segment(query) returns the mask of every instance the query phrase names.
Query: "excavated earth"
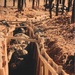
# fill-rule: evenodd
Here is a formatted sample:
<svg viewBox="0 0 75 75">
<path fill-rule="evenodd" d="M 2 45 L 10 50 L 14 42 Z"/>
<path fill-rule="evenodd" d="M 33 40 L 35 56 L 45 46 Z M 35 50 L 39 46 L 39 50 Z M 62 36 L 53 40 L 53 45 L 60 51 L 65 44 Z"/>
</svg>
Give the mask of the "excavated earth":
<svg viewBox="0 0 75 75">
<path fill-rule="evenodd" d="M 44 21 L 33 24 L 34 25 L 35 33 L 37 33 L 42 37 L 44 37 L 45 41 L 45 43 L 44 44 L 48 54 L 58 65 L 62 65 L 64 70 L 71 75 L 74 75 L 74 65 L 75 67 L 74 62 L 75 64 L 74 59 L 75 54 L 74 56 L 75 50 L 75 37 L 74 39 L 75 34 L 74 29 L 75 31 L 75 24 L 70 24 L 70 17 L 72 17 L 65 14 L 64 15 L 60 15 L 57 17 L 53 17 L 52 19 L 48 19 Z M 36 17 L 35 18 L 41 15 L 49 15 L 49 14 L 46 10 L 46 12 L 40 9 L 40 13 L 38 9 L 37 10 L 33 10 L 28 8 L 27 10 L 27 8 L 23 11 L 21 13 L 16 11 L 18 10 L 15 8 L 16 9 L 9 7 L 10 8 L 6 8 L 0 7 L 0 20 L 13 21 L 11 20 L 16 21 L 20 19 L 24 21 L 24 20 L 28 18 L 32 18 Z"/>
<path fill-rule="evenodd" d="M 74 56 L 75 50 L 75 41 L 74 43 L 75 40 L 74 35 L 75 37 L 74 33 L 75 34 L 74 30 L 75 28 L 74 24 L 69 24 L 69 20 L 70 18 L 68 16 L 64 15 L 60 16 L 56 17 L 58 18 L 49 19 L 45 24 L 38 25 L 39 29 L 40 28 L 42 34 L 43 32 L 42 37 L 43 35 L 46 39 L 45 44 L 47 51 L 48 54 L 58 65 L 62 65 L 64 70 L 71 75 L 74 75 L 74 69 L 75 65 L 73 64 L 75 64 L 74 60 L 75 54 Z M 41 29 L 42 27 L 42 31 Z"/>
</svg>

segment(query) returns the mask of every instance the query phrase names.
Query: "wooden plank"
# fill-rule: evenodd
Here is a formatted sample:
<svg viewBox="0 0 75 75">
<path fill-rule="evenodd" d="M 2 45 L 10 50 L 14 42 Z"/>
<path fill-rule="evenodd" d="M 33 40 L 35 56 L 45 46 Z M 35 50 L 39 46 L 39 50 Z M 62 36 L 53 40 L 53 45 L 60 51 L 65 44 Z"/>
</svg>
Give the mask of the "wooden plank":
<svg viewBox="0 0 75 75">
<path fill-rule="evenodd" d="M 4 68 L 6 75 L 8 75 L 8 71 L 9 71 L 8 67 L 8 63 L 7 52 L 7 40 L 6 38 L 4 42 L 5 46 L 5 57 L 6 65 L 4 66 L 5 70 Z"/>
<path fill-rule="evenodd" d="M 63 69 L 61 72 L 62 75 L 70 75 L 68 74 L 67 74 Z"/>
<path fill-rule="evenodd" d="M 4 49 L 2 48 L 2 41 L 0 40 L 0 68 L 2 68 L 2 50 Z M 1 39 L 1 38 L 0 38 Z"/>
<path fill-rule="evenodd" d="M 5 68 L 0 68 L 0 75 L 6 75 L 4 69 Z"/>
<path fill-rule="evenodd" d="M 5 36 L 9 39 L 11 39 L 22 40 L 33 42 L 37 42 L 37 40 L 35 39 L 30 39 L 19 37 L 13 37 Z"/>
<path fill-rule="evenodd" d="M 15 26 L 15 28 L 19 28 L 30 27 L 26 25 L 24 26 Z"/>
<path fill-rule="evenodd" d="M 45 75 L 48 75 L 48 69 L 45 63 Z"/>
<path fill-rule="evenodd" d="M 9 23 L 11 22 L 14 23 L 14 22 L 17 23 L 22 23 L 20 22 L 26 23 L 26 21 L 5 21 Z"/>
<path fill-rule="evenodd" d="M 41 61 L 43 62 L 50 72 L 52 72 L 53 75 L 58 75 L 55 70 L 51 67 L 49 63 L 48 63 L 41 55 L 39 56 Z"/>
</svg>

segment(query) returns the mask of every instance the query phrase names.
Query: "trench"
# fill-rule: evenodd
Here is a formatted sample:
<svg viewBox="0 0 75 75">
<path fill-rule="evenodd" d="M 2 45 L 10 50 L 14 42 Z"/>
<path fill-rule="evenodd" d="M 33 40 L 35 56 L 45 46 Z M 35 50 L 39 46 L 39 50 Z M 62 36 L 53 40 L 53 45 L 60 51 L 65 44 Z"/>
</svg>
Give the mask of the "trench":
<svg viewBox="0 0 75 75">
<path fill-rule="evenodd" d="M 22 63 L 18 64 L 20 65 L 16 65 L 18 66 L 14 69 L 11 68 L 11 66 L 9 66 L 9 71 L 9 75 L 36 75 L 36 61 L 34 57 L 35 43 L 31 42 L 27 47 L 28 54 L 24 56 L 24 60 L 20 62 Z M 9 65 L 12 63 L 10 61 Z M 11 60 L 12 60 L 12 59 L 11 58 Z"/>
</svg>

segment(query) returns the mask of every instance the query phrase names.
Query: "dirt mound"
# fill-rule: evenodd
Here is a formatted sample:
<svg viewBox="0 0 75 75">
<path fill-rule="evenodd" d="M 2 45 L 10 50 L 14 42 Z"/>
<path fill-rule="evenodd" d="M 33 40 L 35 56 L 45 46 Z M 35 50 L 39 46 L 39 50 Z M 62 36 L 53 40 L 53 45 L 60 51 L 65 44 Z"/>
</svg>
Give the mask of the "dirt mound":
<svg viewBox="0 0 75 75">
<path fill-rule="evenodd" d="M 44 29 L 46 30 L 45 33 L 48 38 L 46 42 L 45 42 L 48 47 L 48 48 L 47 52 L 50 57 L 59 65 L 62 65 L 64 70 L 71 75 L 75 74 L 74 73 L 74 56 L 75 58 L 74 53 L 75 51 L 74 50 L 75 46 L 74 48 L 74 31 L 75 27 L 74 24 L 69 24 L 68 20 L 69 22 L 69 17 L 63 16 L 60 17 L 59 15 L 59 17 L 54 19 L 50 20 L 46 23 L 48 27 L 51 27 L 48 29 Z"/>
</svg>

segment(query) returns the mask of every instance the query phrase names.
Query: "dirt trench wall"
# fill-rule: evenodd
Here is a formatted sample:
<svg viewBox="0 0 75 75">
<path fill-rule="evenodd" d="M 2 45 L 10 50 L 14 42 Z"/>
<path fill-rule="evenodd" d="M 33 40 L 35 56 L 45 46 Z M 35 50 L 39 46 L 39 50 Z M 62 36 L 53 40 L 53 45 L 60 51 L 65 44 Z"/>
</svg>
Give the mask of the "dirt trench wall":
<svg viewBox="0 0 75 75">
<path fill-rule="evenodd" d="M 64 48 L 59 45 L 56 41 L 48 41 L 47 44 L 49 48 L 47 51 L 48 54 L 54 61 L 55 62 L 59 65 L 62 65 L 63 69 L 68 73 L 72 75 L 73 74 L 74 75 L 74 66 L 75 68 L 74 63 L 74 59 L 75 55 L 74 57 L 74 52 L 67 50 L 67 48 Z M 68 47 L 70 47 L 69 45 Z M 72 49 L 72 48 L 71 47 L 71 49 Z"/>
</svg>

